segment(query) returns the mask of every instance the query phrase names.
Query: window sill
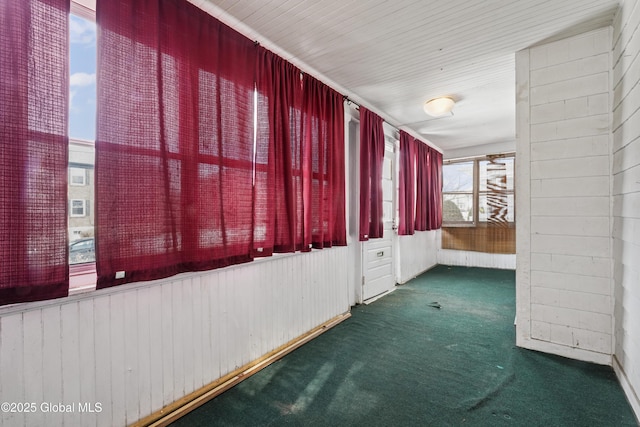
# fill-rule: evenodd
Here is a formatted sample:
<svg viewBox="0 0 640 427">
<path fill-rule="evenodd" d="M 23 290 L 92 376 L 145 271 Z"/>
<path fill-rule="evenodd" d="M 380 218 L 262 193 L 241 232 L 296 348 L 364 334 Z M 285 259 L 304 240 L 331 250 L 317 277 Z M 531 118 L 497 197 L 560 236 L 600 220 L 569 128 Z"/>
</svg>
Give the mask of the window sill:
<svg viewBox="0 0 640 427">
<path fill-rule="evenodd" d="M 97 274 L 96 273 L 96 265 L 93 261 L 92 263 L 86 263 L 70 265 L 69 268 L 69 295 L 75 295 L 81 293 L 92 291 L 96 289 Z"/>
<path fill-rule="evenodd" d="M 76 264 L 69 267 L 69 278 L 70 284 L 68 297 L 12 304 L 0 306 L 0 317 L 17 312 L 26 312 L 40 309 L 44 307 L 67 304 L 86 299 L 123 292 L 128 292 L 133 289 L 154 286 L 158 286 L 168 283 L 183 280 L 188 278 L 210 274 L 217 271 L 238 269 L 257 264 L 273 262 L 284 259 L 302 256 L 306 254 L 334 249 L 327 248 L 323 249 L 313 249 L 309 252 L 279 253 L 269 257 L 257 258 L 250 262 L 232 265 L 218 269 L 182 273 L 166 278 L 148 281 L 134 282 L 98 290 L 96 288 L 97 276 L 95 263 Z M 340 245 L 333 248 L 341 248 Z"/>
</svg>

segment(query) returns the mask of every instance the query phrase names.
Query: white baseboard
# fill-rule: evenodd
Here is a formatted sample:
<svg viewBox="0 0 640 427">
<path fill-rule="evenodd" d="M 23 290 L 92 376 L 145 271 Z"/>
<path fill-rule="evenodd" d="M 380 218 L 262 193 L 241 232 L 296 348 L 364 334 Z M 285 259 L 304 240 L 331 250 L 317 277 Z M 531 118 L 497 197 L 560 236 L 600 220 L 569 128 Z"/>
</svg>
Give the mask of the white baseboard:
<svg viewBox="0 0 640 427">
<path fill-rule="evenodd" d="M 614 370 L 629 402 L 635 414 L 636 418 L 636 422 L 640 425 L 640 399 L 633 386 L 629 381 L 624 370 L 617 359 L 614 354 L 612 366 Z"/>
</svg>

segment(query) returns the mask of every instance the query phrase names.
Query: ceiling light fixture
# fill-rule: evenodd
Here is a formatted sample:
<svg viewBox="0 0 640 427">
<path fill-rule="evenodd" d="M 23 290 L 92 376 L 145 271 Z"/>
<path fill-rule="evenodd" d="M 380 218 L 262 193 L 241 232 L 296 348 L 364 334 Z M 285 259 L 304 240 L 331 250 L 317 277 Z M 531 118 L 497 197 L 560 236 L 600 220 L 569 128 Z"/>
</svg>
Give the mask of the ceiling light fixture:
<svg viewBox="0 0 640 427">
<path fill-rule="evenodd" d="M 425 113 L 431 116 L 436 117 L 441 117 L 448 114 L 452 114 L 452 109 L 456 102 L 450 97 L 437 97 L 429 100 L 425 102 L 423 106 Z"/>
</svg>

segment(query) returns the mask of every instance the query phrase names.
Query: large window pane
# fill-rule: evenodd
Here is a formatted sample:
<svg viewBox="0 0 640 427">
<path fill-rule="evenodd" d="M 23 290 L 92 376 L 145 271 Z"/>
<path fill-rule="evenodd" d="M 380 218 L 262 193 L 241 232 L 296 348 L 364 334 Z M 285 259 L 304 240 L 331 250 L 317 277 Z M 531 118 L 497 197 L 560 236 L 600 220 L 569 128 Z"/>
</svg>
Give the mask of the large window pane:
<svg viewBox="0 0 640 427">
<path fill-rule="evenodd" d="M 68 222 L 69 244 L 69 265 L 95 262 L 94 237 L 94 176 L 96 105 L 96 25 L 93 21 L 74 15 L 69 15 L 69 76 L 70 82 L 69 105 L 69 174 L 68 189 L 69 207 Z M 74 277 L 70 283 L 72 288 L 78 284 Z M 73 269 L 70 276 L 75 276 Z"/>
<path fill-rule="evenodd" d="M 452 223 L 459 222 L 473 222 L 473 193 L 467 194 L 443 194 L 443 222 L 448 222 Z"/>
<path fill-rule="evenodd" d="M 493 210 L 492 217 L 498 220 L 500 222 L 505 222 L 499 220 L 503 218 L 507 222 L 514 222 L 515 218 L 514 212 L 515 212 L 514 194 L 506 194 L 498 196 L 495 195 L 491 196 L 482 193 L 479 197 L 479 222 L 487 222 Z M 492 203 L 489 205 L 489 200 Z"/>
<path fill-rule="evenodd" d="M 461 163 L 443 164 L 443 192 L 473 192 L 473 168 L 474 162 L 465 162 Z"/>
<path fill-rule="evenodd" d="M 491 161 L 487 160 L 481 161 L 479 163 L 479 192 L 494 190 L 496 184 L 501 184 L 505 190 L 512 191 L 514 190 L 514 160 L 513 156 L 508 158 L 498 158 Z"/>
</svg>

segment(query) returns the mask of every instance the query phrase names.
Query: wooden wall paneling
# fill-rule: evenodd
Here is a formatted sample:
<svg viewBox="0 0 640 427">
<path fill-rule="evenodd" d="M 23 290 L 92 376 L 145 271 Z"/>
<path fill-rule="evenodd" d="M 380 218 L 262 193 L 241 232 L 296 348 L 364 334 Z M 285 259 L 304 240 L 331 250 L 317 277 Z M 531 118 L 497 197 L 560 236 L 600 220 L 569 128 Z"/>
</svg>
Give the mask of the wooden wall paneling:
<svg viewBox="0 0 640 427">
<path fill-rule="evenodd" d="M 40 403 L 44 401 L 47 396 L 43 388 L 43 382 L 44 366 L 48 361 L 43 351 L 42 320 L 42 310 L 33 310 L 23 313 L 23 325 L 22 329 L 23 337 L 23 343 L 25 362 L 23 367 L 24 387 L 24 393 L 23 402 L 32 402 L 39 406 L 35 412 L 25 416 L 28 425 L 45 425 L 45 414 L 39 408 Z M 6 401 L 5 396 L 0 388 L 0 394 L 2 402 Z M 34 333 L 27 333 L 27 331 L 34 331 Z M 6 388 L 10 384 L 5 384 Z"/>
<path fill-rule="evenodd" d="M 172 285 L 172 322 L 170 331 L 173 337 L 173 345 L 171 348 L 171 353 L 167 355 L 172 361 L 173 373 L 172 402 L 176 400 L 181 396 L 185 395 L 185 375 L 184 368 L 185 362 L 184 355 L 186 339 L 183 333 L 186 325 L 184 320 L 185 314 L 183 311 L 184 308 L 182 299 L 183 291 L 183 281 L 175 280 Z"/>
<path fill-rule="evenodd" d="M 149 391 L 150 407 L 148 413 L 152 412 L 156 408 L 164 406 L 163 402 L 165 374 L 163 367 L 165 357 L 164 353 L 167 351 L 163 346 L 163 339 L 167 332 L 163 327 L 163 316 L 168 317 L 170 313 L 164 313 L 162 309 L 163 305 L 162 299 L 164 286 L 159 286 L 152 288 L 148 288 L 148 292 L 140 294 L 140 300 L 149 307 L 149 324 L 148 351 L 149 357 L 148 361 L 149 371 Z"/>
<path fill-rule="evenodd" d="M 222 376 L 222 358 L 221 343 L 222 329 L 221 314 L 222 307 L 221 287 L 218 280 L 210 280 L 206 282 L 209 287 L 210 297 L 210 323 L 211 327 L 209 331 L 211 352 L 211 357 L 212 379 L 218 378 Z"/>
<path fill-rule="evenodd" d="M 100 402 L 102 406 L 102 410 L 97 419 L 97 427 L 108 427 L 114 425 L 116 422 L 113 417 L 113 402 L 111 398 L 111 380 L 112 376 L 111 361 L 111 353 L 112 349 L 110 332 L 111 326 L 110 317 L 111 313 L 110 296 L 102 296 L 97 298 L 88 300 L 93 303 L 94 309 L 94 333 L 95 337 L 94 346 L 95 356 L 92 368 L 95 370 L 96 386 L 95 394 L 96 398 L 96 402 Z"/>
<path fill-rule="evenodd" d="M 109 380 L 111 384 L 111 392 L 110 401 L 112 402 L 111 411 L 114 424 L 124 419 L 126 424 L 135 421 L 126 418 L 126 368 L 124 331 L 126 326 L 124 322 L 124 309 L 125 293 L 115 293 L 110 296 L 110 305 L 109 309 L 110 317 L 109 321 L 110 327 L 110 339 L 109 358 L 108 360 L 111 365 L 111 376 Z M 129 325 L 130 328 L 136 325 Z M 128 292 L 127 297 L 131 296 Z"/>
<path fill-rule="evenodd" d="M 60 313 L 61 315 L 61 330 L 62 366 L 62 371 L 63 391 L 62 398 L 59 403 L 68 404 L 80 401 L 80 368 L 79 345 L 79 315 L 78 302 L 62 305 Z M 64 424 L 71 425 L 78 422 L 78 413 L 64 412 L 63 417 Z"/>
<path fill-rule="evenodd" d="M 98 413 L 67 413 L 26 415 L 6 413 L 0 414 L 2 425 L 68 425 L 109 426 L 134 423 L 233 371 L 258 359 L 348 310 L 347 248 L 334 248 L 302 254 L 276 256 L 270 260 L 203 273 L 192 273 L 158 282 L 126 285 L 50 302 L 22 311 L 11 311 L 0 316 L 0 391 L 4 400 L 21 401 L 28 398 L 37 402 L 102 404 Z"/>
<path fill-rule="evenodd" d="M 194 297 L 193 290 L 193 275 L 189 275 L 189 277 L 181 281 L 182 295 L 181 305 L 182 321 L 182 327 L 178 333 L 182 338 L 181 358 L 183 362 L 184 390 L 184 394 L 188 394 L 197 389 L 195 382 L 195 376 L 199 374 L 195 356 L 198 350 L 200 344 L 196 332 L 196 325 L 199 321 L 196 316 L 196 303 L 195 299 L 199 299 L 199 295 Z"/>
<path fill-rule="evenodd" d="M 95 361 L 96 357 L 95 340 L 100 338 L 95 335 L 94 312 L 94 301 L 90 300 L 78 301 L 78 321 L 79 361 L 80 396 L 79 403 L 90 405 L 93 410 L 97 401 L 96 392 L 96 378 Z M 80 416 L 80 421 L 83 426 L 87 426 L 96 425 L 96 413 L 90 412 L 82 412 Z"/>
<path fill-rule="evenodd" d="M 122 306 L 118 309 L 122 311 L 123 327 L 122 332 L 124 348 L 124 357 L 122 369 L 124 374 L 125 410 L 127 423 L 130 423 L 140 418 L 139 405 L 139 383 L 141 375 L 139 368 L 139 360 L 146 360 L 147 355 L 139 354 L 138 349 L 139 335 L 144 331 L 140 331 L 140 322 L 138 310 L 139 306 L 138 301 L 138 290 L 136 290 L 122 300 Z"/>
<path fill-rule="evenodd" d="M 24 402 L 25 397 L 24 388 L 14 386 L 19 384 L 23 384 L 23 377 L 24 365 L 31 362 L 24 359 L 23 315 L 19 313 L 1 319 L 0 328 L 0 362 L 1 366 L 11 367 L 8 369 L 4 369 L 0 378 L 2 385 L 2 398 L 3 402 Z M 1 411 L 0 416 L 2 421 L 2 425 L 23 425 L 25 421 L 25 414 L 20 412 L 9 412 Z M 55 361 L 58 356 L 54 354 L 51 358 Z"/>
<path fill-rule="evenodd" d="M 162 344 L 162 352 L 158 355 L 162 360 L 163 396 L 163 407 L 175 401 L 174 384 L 175 369 L 173 359 L 173 347 L 180 344 L 174 344 L 174 338 L 173 297 L 172 299 L 174 284 L 173 282 L 167 282 L 161 286 L 161 308 L 162 318 L 161 316 L 162 332 L 161 338 Z"/>
<path fill-rule="evenodd" d="M 137 323 L 137 347 L 138 395 L 138 414 L 146 414 L 151 412 L 151 382 L 154 375 L 152 368 L 152 363 L 153 359 L 158 359 L 157 355 L 151 352 L 151 342 L 152 338 L 150 313 L 153 308 L 150 304 L 151 300 L 151 295 L 154 290 L 150 288 L 139 288 L 136 293 L 137 301 L 136 307 Z"/>
<path fill-rule="evenodd" d="M 443 227 L 442 232 L 442 249 L 448 249 L 468 251 L 475 251 L 489 253 L 516 254 L 515 227 L 501 227 L 479 226 L 477 227 Z"/>
<path fill-rule="evenodd" d="M 44 360 L 43 371 L 43 390 L 44 402 L 63 397 L 64 393 L 63 369 L 62 326 L 61 316 L 62 306 L 53 306 L 42 309 L 42 352 Z M 47 417 L 48 422 L 54 423 L 54 419 L 59 417 L 52 415 Z M 14 369 L 20 365 L 6 365 L 3 361 L 0 366 L 10 366 L 9 370 Z M 27 357 L 25 362 L 30 361 L 31 357 Z M 26 328 L 24 334 L 28 333 Z"/>
</svg>

